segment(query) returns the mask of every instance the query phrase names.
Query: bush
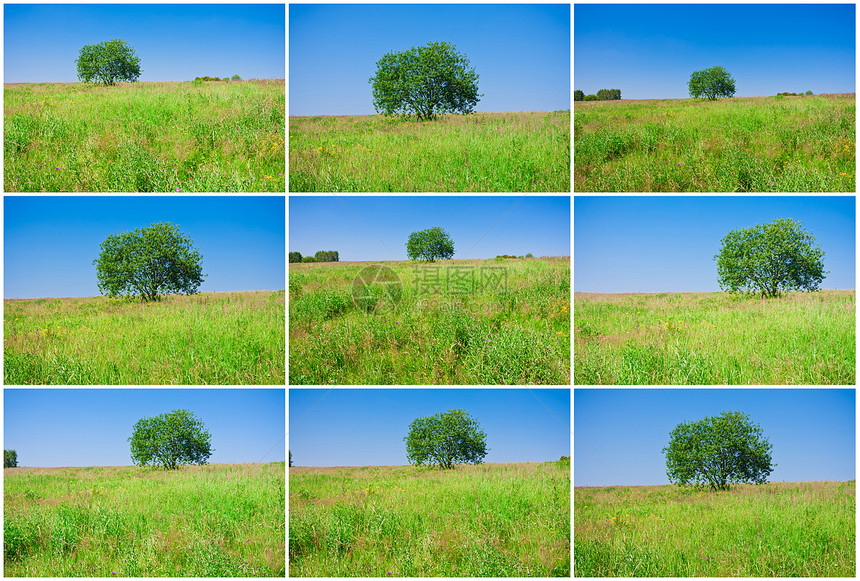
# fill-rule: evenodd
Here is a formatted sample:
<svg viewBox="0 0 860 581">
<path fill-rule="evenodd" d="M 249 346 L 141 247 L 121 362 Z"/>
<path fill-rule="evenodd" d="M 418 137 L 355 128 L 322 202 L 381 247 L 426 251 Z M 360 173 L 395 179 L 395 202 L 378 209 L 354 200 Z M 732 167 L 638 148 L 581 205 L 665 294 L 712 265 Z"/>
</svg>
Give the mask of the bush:
<svg viewBox="0 0 860 581">
<path fill-rule="evenodd" d="M 531 253 L 527 253 L 525 256 L 525 258 L 532 258 L 535 256 Z"/>
<path fill-rule="evenodd" d="M 504 254 L 506 255 L 498 255 L 497 254 L 496 259 L 515 259 L 518 257 L 513 255 L 508 255 Z"/>
<path fill-rule="evenodd" d="M 585 96 L 583 91 L 579 90 L 575 90 L 574 93 L 574 101 L 583 101 Z"/>
<path fill-rule="evenodd" d="M 300 252 L 296 251 L 292 251 L 290 252 L 289 253 L 289 262 L 292 263 L 298 263 L 302 262 L 302 256 Z"/>
<path fill-rule="evenodd" d="M 814 94 L 811 90 L 807 90 L 805 94 L 805 95 L 810 96 L 814 95 Z"/>
<path fill-rule="evenodd" d="M 335 262 L 339 261 L 339 251 L 317 251 L 315 254 L 315 262 Z"/>
<path fill-rule="evenodd" d="M 242 79 L 241 78 L 238 74 L 234 74 L 231 78 L 231 80 L 237 81 Z"/>
<path fill-rule="evenodd" d="M 301 261 L 304 263 L 312 263 L 317 262 L 315 258 L 311 256 L 304 256 Z"/>
<path fill-rule="evenodd" d="M 222 79 L 217 77 L 204 76 L 202 77 L 197 77 L 193 80 L 198 81 L 221 81 Z"/>
<path fill-rule="evenodd" d="M 4 450 L 4 468 L 17 467 L 17 452 L 14 450 Z"/>
<path fill-rule="evenodd" d="M 597 96 L 592 94 L 588 95 L 587 94 L 584 98 L 584 101 L 594 101 L 598 100 Z"/>
</svg>

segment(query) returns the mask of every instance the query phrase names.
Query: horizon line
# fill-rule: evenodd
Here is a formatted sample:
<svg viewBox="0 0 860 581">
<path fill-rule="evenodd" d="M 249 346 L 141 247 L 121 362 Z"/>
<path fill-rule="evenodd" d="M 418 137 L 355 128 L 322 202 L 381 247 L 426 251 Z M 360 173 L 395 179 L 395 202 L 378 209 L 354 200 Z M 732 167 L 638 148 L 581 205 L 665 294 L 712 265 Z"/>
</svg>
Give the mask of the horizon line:
<svg viewBox="0 0 860 581">
<path fill-rule="evenodd" d="M 125 298 L 134 299 L 139 298 L 139 295 L 120 295 L 112 297 L 109 295 L 78 295 L 76 296 L 65 296 L 61 297 L 53 296 L 31 297 L 3 297 L 3 301 L 16 301 L 48 299 L 62 300 L 66 299 L 89 298 Z M 200 291 L 190 294 L 181 293 L 163 294 L 157 295 L 160 297 L 176 297 L 191 296 L 203 294 L 241 293 L 252 292 L 284 292 L 286 289 L 255 289 L 251 290 L 236 290 L 214 291 Z"/>
</svg>

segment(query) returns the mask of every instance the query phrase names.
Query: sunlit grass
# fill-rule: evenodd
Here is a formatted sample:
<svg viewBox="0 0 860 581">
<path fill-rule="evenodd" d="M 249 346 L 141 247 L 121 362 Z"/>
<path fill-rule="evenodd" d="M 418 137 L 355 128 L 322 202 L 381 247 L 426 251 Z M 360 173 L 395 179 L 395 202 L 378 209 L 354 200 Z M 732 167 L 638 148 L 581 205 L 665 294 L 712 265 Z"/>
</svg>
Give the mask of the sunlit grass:
<svg viewBox="0 0 860 581">
<path fill-rule="evenodd" d="M 290 468 L 289 537 L 290 576 L 424 577 L 429 576 L 480 577 L 570 576 L 570 463 L 558 462 L 458 466 L 454 471 L 406 466 L 349 468 Z"/>
<path fill-rule="evenodd" d="M 736 485 L 726 492 L 668 486 L 574 488 L 574 576 L 583 577 L 852 577 L 856 574 L 855 519 L 855 481 L 845 482 L 809 482 Z"/>
<path fill-rule="evenodd" d="M 596 294 L 574 293 L 574 384 L 827 384 L 853 385 L 855 380 L 855 295 L 853 291 L 785 292 L 781 298 L 770 299 L 727 293 Z"/>
<path fill-rule="evenodd" d="M 416 192 L 427 191 L 458 192 L 570 192 L 570 111 L 555 112 L 479 113 L 467 115 L 445 115 L 433 121 L 417 122 L 412 118 L 380 116 L 290 117 L 290 192 Z"/>
<path fill-rule="evenodd" d="M 285 292 L 257 292 L 203 293 L 189 296 L 170 295 L 157 302 L 147 303 L 129 299 L 102 297 L 83 298 L 8 300 L 4 302 L 4 380 L 6 384 L 92 384 L 121 385 L 161 384 L 283 384 L 285 379 Z"/>
<path fill-rule="evenodd" d="M 124 83 L 110 87 L 68 83 L 8 84 L 4 85 L 4 188 L 10 192 L 190 192 L 195 191 L 214 192 L 285 191 L 285 95 L 283 79 L 221 82 L 156 82 Z"/>
<path fill-rule="evenodd" d="M 285 466 L 282 462 L 267 464 L 225 464 L 185 467 L 173 472 L 150 467 L 40 468 L 4 468 L 4 577 L 50 577 L 285 577 Z"/>
<path fill-rule="evenodd" d="M 657 191 L 774 192 L 852 192 L 856 190 L 855 161 L 855 94 L 814 96 L 722 99 L 715 102 L 688 99 L 632 101 L 581 102 L 576 104 L 574 114 L 574 192 L 598 191 L 643 192 Z"/>
</svg>

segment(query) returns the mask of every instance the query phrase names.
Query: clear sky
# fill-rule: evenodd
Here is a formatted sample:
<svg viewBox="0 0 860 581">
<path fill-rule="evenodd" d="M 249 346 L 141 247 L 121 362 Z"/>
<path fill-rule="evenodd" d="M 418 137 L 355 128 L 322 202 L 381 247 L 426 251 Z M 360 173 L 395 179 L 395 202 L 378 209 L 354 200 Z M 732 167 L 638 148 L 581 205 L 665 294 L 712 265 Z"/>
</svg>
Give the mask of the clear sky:
<svg viewBox="0 0 860 581">
<path fill-rule="evenodd" d="M 772 446 L 772 462 L 777 464 L 768 481 L 811 481 L 832 480 L 843 481 L 855 479 L 855 389 L 647 389 L 600 389 L 574 389 L 574 486 L 639 485 L 669 484 L 663 449 L 669 442 L 670 432 L 679 424 L 715 416 L 727 411 L 745 412 L 760 427 Z"/>
<path fill-rule="evenodd" d="M 688 81 L 692 72 L 720 65 L 735 78 L 736 96 L 771 96 L 780 92 L 855 93 L 855 4 L 840 4 L 575 4 L 574 11 L 574 88 L 593 95 L 600 89 L 621 89 L 622 99 L 689 98 Z"/>
<path fill-rule="evenodd" d="M 289 115 L 362 115 L 375 113 L 369 79 L 375 75 L 377 62 L 388 52 L 404 51 L 436 41 L 446 41 L 467 57 L 478 75 L 479 93 L 485 94 L 475 107 L 475 111 L 549 111 L 570 109 L 570 4 L 504 4 L 376 4 L 360 5 L 290 4 L 289 9 Z"/>
<path fill-rule="evenodd" d="M 827 274 L 821 285 L 821 289 L 855 289 L 855 198 L 851 196 L 702 196 L 698 197 L 672 196 L 633 197 L 625 196 L 576 196 L 574 202 L 574 292 L 702 292 L 719 291 L 716 262 L 712 259 L 720 251 L 722 238 L 731 231 L 771 222 L 778 218 L 791 218 L 801 223 L 803 229 L 813 234 L 824 252 L 823 261 Z"/>
<path fill-rule="evenodd" d="M 404 439 L 408 433 L 410 424 L 417 418 L 430 416 L 453 409 L 463 409 L 476 419 L 486 435 L 486 443 L 489 450 L 484 462 L 531 462 L 554 461 L 570 453 L 570 389 L 437 389 L 290 389 L 288 442 L 294 466 L 379 466 L 408 464 Z"/>
<path fill-rule="evenodd" d="M 250 197 L 200 196 L 100 196 L 96 197 L 76 196 L 7 196 L 4 201 L 4 298 L 28 298 L 98 296 L 96 268 L 93 262 L 99 255 L 101 243 L 110 235 L 126 232 L 158 222 L 171 222 L 190 238 L 202 255 L 204 279 L 198 290 L 202 292 L 264 290 L 280 290 L 285 288 L 285 201 L 283 196 Z"/>
<path fill-rule="evenodd" d="M 312 255 L 319 250 L 338 250 L 340 261 L 406 260 L 406 243 L 411 233 L 437 226 L 446 230 L 455 244 L 455 259 L 492 258 L 498 255 L 570 256 L 570 196 L 405 196 L 401 197 L 309 196 L 291 196 L 289 202 L 289 251 L 299 251 L 303 256 Z"/>
<path fill-rule="evenodd" d="M 88 466 L 123 466 L 132 465 L 128 440 L 137 421 L 180 409 L 187 409 L 200 419 L 211 436 L 212 455 L 209 463 L 276 462 L 285 461 L 285 389 L 277 389 L 30 389 L 5 388 L 3 396 L 3 448 L 16 450 L 19 466 L 41 467 Z"/>
<path fill-rule="evenodd" d="M 285 78 L 285 5 L 273 4 L 4 4 L 4 82 L 78 82 L 76 61 L 83 46 L 107 41 L 117 38 L 125 40 L 139 57 L 142 71 L 139 81 L 181 81 L 203 76 L 279 79 Z"/>
</svg>

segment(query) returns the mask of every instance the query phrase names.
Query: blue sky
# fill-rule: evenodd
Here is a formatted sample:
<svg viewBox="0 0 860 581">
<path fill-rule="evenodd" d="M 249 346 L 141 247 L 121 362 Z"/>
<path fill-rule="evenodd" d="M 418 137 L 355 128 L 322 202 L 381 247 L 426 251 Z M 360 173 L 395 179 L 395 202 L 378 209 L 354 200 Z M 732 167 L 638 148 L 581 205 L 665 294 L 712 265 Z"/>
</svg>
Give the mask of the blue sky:
<svg viewBox="0 0 860 581">
<path fill-rule="evenodd" d="M 665 460 L 662 450 L 669 442 L 670 432 L 679 424 L 715 416 L 727 411 L 744 412 L 759 425 L 772 446 L 772 461 L 777 464 L 768 481 L 855 480 L 855 389 L 602 389 L 574 389 L 574 486 L 637 485 L 653 485 L 668 484 Z"/>
<path fill-rule="evenodd" d="M 338 250 L 340 261 L 406 260 L 406 243 L 411 233 L 437 226 L 446 230 L 455 244 L 454 259 L 493 258 L 498 255 L 570 256 L 570 196 L 442 196 L 366 197 L 344 196 L 291 196 L 289 200 L 289 251 L 299 251 L 303 256 L 312 255 L 319 250 Z"/>
<path fill-rule="evenodd" d="M 375 113 L 369 79 L 376 74 L 376 63 L 388 52 L 404 51 L 436 41 L 447 41 L 467 57 L 478 75 L 479 93 L 485 94 L 475 107 L 475 111 L 548 111 L 570 109 L 570 5 L 504 4 L 440 4 L 360 5 L 290 4 L 289 56 L 290 60 L 289 115 L 359 115 Z"/>
<path fill-rule="evenodd" d="M 212 463 L 276 462 L 286 460 L 285 427 L 285 389 L 27 389 L 5 388 L 3 396 L 3 448 L 16 450 L 19 466 L 42 467 L 87 466 L 132 466 L 128 440 L 137 421 L 179 409 L 187 409 L 203 422 L 205 429 L 210 433 L 213 452 L 208 461 Z"/>
<path fill-rule="evenodd" d="M 78 82 L 76 62 L 82 47 L 119 38 L 125 40 L 137 53 L 142 71 L 139 81 L 176 81 L 191 80 L 198 76 L 232 77 L 237 74 L 243 79 L 260 78 L 285 78 L 285 4 L 55 4 L 4 4 L 4 82 Z"/>
<path fill-rule="evenodd" d="M 622 90 L 622 99 L 689 98 L 688 81 L 692 72 L 720 65 L 728 70 L 736 81 L 736 96 L 772 96 L 779 92 L 855 93 L 855 8 L 853 4 L 647 4 L 577 4 L 574 8 L 574 88 L 593 95 L 601 88 Z"/>
<path fill-rule="evenodd" d="M 530 462 L 553 461 L 570 454 L 570 389 L 429 389 L 290 389 L 288 442 L 294 466 L 379 466 L 408 464 L 404 439 L 413 420 L 453 409 L 463 409 L 476 419 L 486 435 L 486 443 L 489 450 L 484 462 Z"/>
<path fill-rule="evenodd" d="M 792 218 L 801 222 L 803 229 L 812 233 L 824 252 L 823 261 L 827 274 L 821 285 L 821 289 L 855 289 L 855 198 L 851 196 L 761 196 L 640 197 L 618 196 L 576 196 L 574 202 L 574 292 L 702 292 L 719 291 L 716 262 L 712 258 L 720 251 L 722 238 L 731 231 L 770 222 L 778 218 Z"/>
<path fill-rule="evenodd" d="M 101 243 L 110 235 L 148 226 L 155 222 L 171 222 L 192 239 L 202 256 L 203 273 L 207 276 L 199 288 L 200 292 L 227 291 L 276 290 L 285 289 L 285 249 L 284 198 L 280 196 L 253 197 L 113 196 L 88 197 L 84 196 L 4 196 L 4 298 L 78 297 L 99 295 L 94 259 L 98 258 Z"/>
</svg>

